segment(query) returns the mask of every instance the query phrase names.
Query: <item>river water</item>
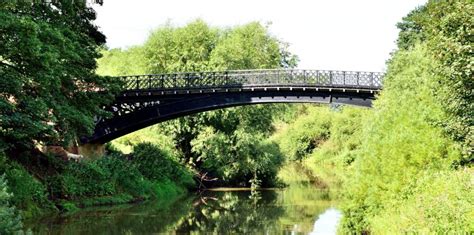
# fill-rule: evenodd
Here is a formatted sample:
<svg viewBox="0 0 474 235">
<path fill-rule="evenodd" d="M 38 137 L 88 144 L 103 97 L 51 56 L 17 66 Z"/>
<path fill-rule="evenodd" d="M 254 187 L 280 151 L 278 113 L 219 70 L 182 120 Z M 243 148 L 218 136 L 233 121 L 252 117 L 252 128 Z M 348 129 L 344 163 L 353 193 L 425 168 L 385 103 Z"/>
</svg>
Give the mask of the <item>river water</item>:
<svg viewBox="0 0 474 235">
<path fill-rule="evenodd" d="M 335 203 L 330 200 L 328 190 L 315 186 L 315 182 L 304 177 L 298 177 L 288 182 L 289 186 L 283 189 L 261 191 L 254 193 L 247 191 L 231 191 L 227 190 L 207 191 L 198 194 L 194 193 L 172 201 L 154 201 L 138 204 L 109 207 L 102 207 L 85 209 L 75 213 L 66 215 L 49 216 L 26 222 L 25 227 L 35 234 L 155 234 L 159 233 L 170 234 L 269 234 L 334 234 L 341 214 L 335 207 Z"/>
</svg>

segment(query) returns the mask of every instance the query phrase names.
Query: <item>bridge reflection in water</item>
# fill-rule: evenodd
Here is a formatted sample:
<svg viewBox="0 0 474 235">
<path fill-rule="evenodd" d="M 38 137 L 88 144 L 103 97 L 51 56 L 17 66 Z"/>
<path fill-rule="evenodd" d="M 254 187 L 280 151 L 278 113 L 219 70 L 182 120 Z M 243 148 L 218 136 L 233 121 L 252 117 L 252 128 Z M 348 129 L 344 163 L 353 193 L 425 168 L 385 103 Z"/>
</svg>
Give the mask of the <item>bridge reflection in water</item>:
<svg viewBox="0 0 474 235">
<path fill-rule="evenodd" d="M 198 72 L 144 75 L 117 77 L 121 80 L 122 91 L 111 105 L 105 108 L 113 113 L 113 117 L 106 119 L 98 119 L 94 134 L 90 137 L 84 138 L 83 143 L 103 143 L 145 127 L 164 121 L 191 114 L 216 109 L 242 105 L 266 103 L 334 103 L 347 104 L 370 107 L 376 95 L 382 88 L 383 73 L 372 72 L 313 70 L 277 69 L 275 70 L 243 70 L 216 72 Z"/>
</svg>

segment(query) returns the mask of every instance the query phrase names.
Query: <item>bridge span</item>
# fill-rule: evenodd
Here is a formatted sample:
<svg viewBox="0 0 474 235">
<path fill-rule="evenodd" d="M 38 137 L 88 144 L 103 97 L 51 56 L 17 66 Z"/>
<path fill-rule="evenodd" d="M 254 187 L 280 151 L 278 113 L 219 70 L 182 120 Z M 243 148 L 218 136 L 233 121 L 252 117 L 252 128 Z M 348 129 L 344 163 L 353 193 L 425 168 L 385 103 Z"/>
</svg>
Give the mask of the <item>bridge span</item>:
<svg viewBox="0 0 474 235">
<path fill-rule="evenodd" d="M 228 107 L 253 104 L 270 103 L 336 103 L 370 107 L 377 94 L 382 88 L 383 73 L 371 72 L 282 69 L 272 70 L 244 70 L 213 72 L 195 72 L 128 76 L 116 77 L 121 80 L 122 92 L 116 96 L 114 102 L 105 109 L 113 113 L 113 117 L 106 119 L 98 119 L 93 136 L 82 138 L 83 143 L 95 143 L 100 144 L 148 126 L 171 119 L 195 113 Z"/>
</svg>

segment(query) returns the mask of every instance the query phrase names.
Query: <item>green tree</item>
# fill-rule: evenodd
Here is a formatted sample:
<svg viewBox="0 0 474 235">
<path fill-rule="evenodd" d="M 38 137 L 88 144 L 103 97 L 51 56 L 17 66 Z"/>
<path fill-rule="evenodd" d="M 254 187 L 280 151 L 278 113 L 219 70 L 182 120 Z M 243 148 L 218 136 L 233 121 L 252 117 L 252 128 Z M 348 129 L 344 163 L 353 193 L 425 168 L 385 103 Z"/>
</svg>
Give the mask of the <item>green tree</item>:
<svg viewBox="0 0 474 235">
<path fill-rule="evenodd" d="M 261 181 L 263 186 L 274 186 L 276 182 L 276 175 L 283 161 L 283 158 L 279 151 L 278 146 L 273 142 L 264 140 L 263 136 L 255 133 L 247 132 L 242 129 L 238 129 L 231 134 L 227 134 L 214 130 L 211 126 L 205 129 L 192 141 L 193 149 L 198 154 L 202 162 L 201 170 L 208 172 L 211 177 L 219 177 L 220 184 L 229 185 L 250 186 L 251 180 L 256 178 Z"/>
<path fill-rule="evenodd" d="M 258 68 L 267 69 L 295 66 L 298 59 L 287 50 L 287 44 L 281 42 L 269 34 L 267 26 L 254 22 L 233 28 L 223 29 L 211 27 L 201 20 L 196 20 L 183 27 L 174 27 L 169 23 L 153 31 L 143 46 L 135 49 L 144 61 L 143 73 L 162 73 L 192 71 L 208 71 L 238 69 L 254 69 Z M 231 158 L 231 155 L 226 156 L 225 154 L 232 151 L 232 145 L 244 141 L 242 138 L 248 134 L 254 134 L 260 136 L 268 136 L 272 130 L 272 122 L 275 115 L 284 106 L 268 105 L 222 109 L 176 119 L 160 125 L 162 131 L 173 138 L 176 146 L 182 153 L 182 161 L 200 169 L 204 158 L 200 157 L 201 149 L 194 148 L 191 143 L 203 142 L 196 139 L 203 137 L 200 133 L 209 128 L 213 129 L 216 138 L 223 137 L 231 141 L 231 145 L 221 145 L 220 141 L 209 141 L 209 144 L 214 144 L 227 148 L 211 156 L 216 156 Z M 106 57 L 99 61 L 99 71 L 107 71 L 120 72 L 110 67 L 117 66 L 123 66 L 121 56 L 132 51 L 130 49 L 126 51 L 110 51 L 105 53 Z M 257 138 L 252 147 L 259 145 L 262 138 Z M 237 153 L 232 156 L 246 158 L 245 154 L 241 156 Z M 220 171 L 215 171 L 215 176 L 222 176 Z M 248 165 L 242 164 L 240 170 L 244 170 Z M 212 157 L 208 156 L 207 166 L 211 161 Z M 116 54 L 117 62 L 115 62 L 112 53 Z M 214 167 L 206 167 L 208 171 Z M 260 156 L 254 156 L 256 160 Z M 130 74 L 129 70 L 125 74 Z"/>
<path fill-rule="evenodd" d="M 415 46 L 415 44 L 425 39 L 426 38 L 425 33 L 423 29 L 423 22 L 427 21 L 426 14 L 426 6 L 420 6 L 410 12 L 407 16 L 403 17 L 401 22 L 397 23 L 397 27 L 400 31 L 398 36 L 397 43 L 398 48 L 407 50 Z"/>
<path fill-rule="evenodd" d="M 472 67 L 472 37 L 474 4 L 470 0 L 452 1 L 437 1 L 433 0 L 409 13 L 398 25 L 400 32 L 398 40 L 399 51 L 395 52 L 389 62 L 383 90 L 374 105 L 374 112 L 368 115 L 359 137 L 359 142 L 351 154 L 354 161 L 350 167 L 346 178 L 343 210 L 345 215 L 342 221 L 342 232 L 371 233 L 468 233 L 474 232 L 473 213 L 472 167 L 473 159 L 473 121 L 474 113 Z"/>
<path fill-rule="evenodd" d="M 143 51 L 146 62 L 146 71 L 149 73 L 161 73 L 193 71 L 203 71 L 210 70 L 209 62 L 211 54 L 219 38 L 219 30 L 211 27 L 201 20 L 196 20 L 183 27 L 174 27 L 169 23 L 152 32 L 143 47 Z"/>
<path fill-rule="evenodd" d="M 279 49 L 280 47 L 279 41 L 269 35 L 267 28 L 256 22 L 233 28 L 227 35 L 226 34 L 212 52 L 211 58 L 211 62 L 213 69 L 224 70 L 249 69 L 262 69 L 277 68 L 281 66 L 282 56 Z"/>
<path fill-rule="evenodd" d="M 131 157 L 131 163 L 135 165 L 146 178 L 160 182 L 170 180 L 175 183 L 181 185 L 188 187 L 192 187 L 194 184 L 190 172 L 166 151 L 162 150 L 157 146 L 146 142 L 135 145 Z"/>
<path fill-rule="evenodd" d="M 433 210 L 427 205 L 410 209 L 403 206 L 405 201 L 413 202 L 424 199 L 442 203 L 443 195 L 432 191 L 428 183 L 421 184 L 418 180 L 424 178 L 423 182 L 440 181 L 432 178 L 438 172 L 445 171 L 449 174 L 456 174 L 455 170 L 450 173 L 452 162 L 460 158 L 459 145 L 449 137 L 437 123 L 442 123 L 449 118 L 442 106 L 433 94 L 433 90 L 439 85 L 432 72 L 438 65 L 429 53 L 426 46 L 414 46 L 411 50 L 397 52 L 391 62 L 385 79 L 383 92 L 375 102 L 373 114 L 369 116 L 364 125 L 360 144 L 356 150 L 356 157 L 347 180 L 344 184 L 346 201 L 343 208 L 346 215 L 343 219 L 342 224 L 346 232 L 352 231 L 361 232 L 367 231 L 382 232 L 381 219 L 376 219 L 384 214 L 384 218 L 397 219 L 397 233 L 406 232 L 425 231 L 429 233 L 447 233 L 459 230 L 463 227 L 473 227 L 468 215 L 457 212 L 473 210 L 469 205 L 470 195 L 462 193 L 469 191 L 470 185 L 463 183 L 452 185 L 455 189 L 451 205 L 463 205 L 451 208 L 440 206 Z M 443 213 L 445 220 L 432 219 L 437 213 Z M 464 171 L 461 177 L 467 177 L 471 173 Z M 404 216 L 410 216 L 411 222 L 405 221 Z M 424 225 L 412 228 L 412 224 Z M 411 214 L 417 214 L 418 218 L 412 217 Z M 443 226 L 435 225 L 443 222 Z M 394 213 L 387 217 L 388 212 Z M 431 222 L 420 222 L 424 220 Z"/>
<path fill-rule="evenodd" d="M 102 57 L 97 60 L 100 65 L 97 69 L 96 73 L 103 76 L 124 75 L 136 75 L 145 73 L 146 69 L 146 64 L 143 58 L 143 47 L 135 46 L 137 47 L 132 47 L 126 50 L 117 49 L 105 50 L 105 49 L 101 51 Z"/>
<path fill-rule="evenodd" d="M 39 1 L 1 1 L 0 6 L 0 121 L 0 135 L 3 148 L 24 147 L 30 148 L 34 144 L 40 143 L 55 144 L 68 144 L 77 137 L 89 134 L 94 126 L 93 116 L 106 114 L 100 108 L 112 96 L 107 91 L 114 86 L 110 85 L 110 81 L 95 74 L 96 60 L 99 56 L 98 46 L 105 44 L 105 37 L 92 22 L 95 18 L 95 12 L 85 5 L 85 1 L 60 0 L 47 2 Z"/>
<path fill-rule="evenodd" d="M 308 156 L 312 151 L 316 149 L 330 137 L 330 128 L 336 113 L 325 107 L 318 107 L 307 110 L 309 112 L 301 116 L 282 131 L 276 134 L 276 138 L 282 151 L 289 161 L 302 160 Z"/>
<path fill-rule="evenodd" d="M 474 144 L 474 87 L 472 54 L 473 44 L 472 38 L 474 25 L 474 4 L 469 0 L 459 1 L 430 1 L 425 5 L 411 12 L 397 25 L 400 30 L 398 45 L 400 49 L 408 49 L 418 42 L 428 43 L 428 51 L 439 64 L 434 70 L 437 76 L 439 85 L 433 90 L 444 104 L 443 108 L 450 116 L 443 125 L 446 131 L 451 135 L 453 139 L 463 144 L 463 157 L 458 163 L 463 164 L 472 164 L 474 160 L 473 148 Z"/>
<path fill-rule="evenodd" d="M 460 161 L 460 164 L 474 164 L 474 90 L 473 67 L 474 63 L 472 53 L 473 53 L 474 15 L 474 3 L 469 0 L 462 0 L 460 1 L 430 1 L 427 6 L 428 12 L 432 19 L 426 27 L 428 32 L 431 32 L 430 38 L 428 42 L 430 53 L 441 63 L 437 69 L 441 75 L 438 81 L 440 85 L 436 90 L 445 105 L 443 107 L 449 116 L 448 122 L 444 125 L 448 133 L 452 136 L 455 141 L 462 143 L 463 147 L 463 157 Z"/>
</svg>

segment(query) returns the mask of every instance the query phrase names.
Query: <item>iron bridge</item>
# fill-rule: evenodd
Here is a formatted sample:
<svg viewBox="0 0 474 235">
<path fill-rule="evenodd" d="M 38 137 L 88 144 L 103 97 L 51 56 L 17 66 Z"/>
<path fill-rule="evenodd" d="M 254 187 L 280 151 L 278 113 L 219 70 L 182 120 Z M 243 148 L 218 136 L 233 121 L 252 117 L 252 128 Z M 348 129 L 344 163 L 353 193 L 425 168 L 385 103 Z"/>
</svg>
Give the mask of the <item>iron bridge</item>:
<svg viewBox="0 0 474 235">
<path fill-rule="evenodd" d="M 222 108 L 242 105 L 268 103 L 336 103 L 370 107 L 376 95 L 382 88 L 383 73 L 373 72 L 364 72 L 317 70 L 275 69 L 277 70 L 243 70 L 216 72 L 196 72 L 126 76 L 116 77 L 122 81 L 122 92 L 115 98 L 114 102 L 105 109 L 113 113 L 113 117 L 106 119 L 97 119 L 94 135 L 82 139 L 82 143 L 104 143 L 116 138 L 148 126 L 171 119 L 195 113 Z"/>
</svg>

